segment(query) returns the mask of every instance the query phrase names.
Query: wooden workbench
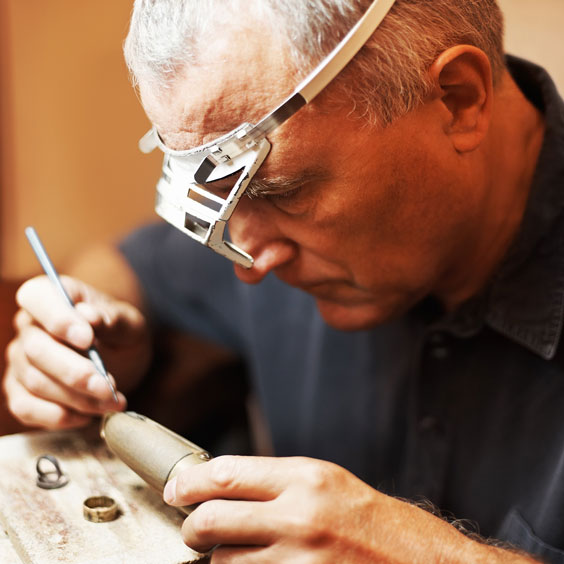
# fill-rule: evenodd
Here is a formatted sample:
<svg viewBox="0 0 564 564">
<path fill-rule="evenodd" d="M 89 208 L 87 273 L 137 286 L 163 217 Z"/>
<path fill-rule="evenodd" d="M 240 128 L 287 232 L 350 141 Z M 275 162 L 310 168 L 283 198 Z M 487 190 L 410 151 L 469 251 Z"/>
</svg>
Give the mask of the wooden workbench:
<svg viewBox="0 0 564 564">
<path fill-rule="evenodd" d="M 81 431 L 46 432 L 42 431 L 10 435 L 0 438 L 0 564 L 49 564 L 53 563 L 92 564 L 180 564 L 206 560 L 183 544 L 180 533 L 183 516 L 175 509 L 165 505 L 160 496 L 109 451 L 99 437 L 96 427 Z M 36 460 L 42 454 L 51 454 L 57 458 L 63 471 L 70 477 L 69 483 L 60 489 L 44 490 L 36 485 Z M 84 499 L 95 495 L 106 495 L 116 500 L 121 513 L 116 520 L 104 523 L 93 523 L 84 519 L 82 506 Z"/>
</svg>

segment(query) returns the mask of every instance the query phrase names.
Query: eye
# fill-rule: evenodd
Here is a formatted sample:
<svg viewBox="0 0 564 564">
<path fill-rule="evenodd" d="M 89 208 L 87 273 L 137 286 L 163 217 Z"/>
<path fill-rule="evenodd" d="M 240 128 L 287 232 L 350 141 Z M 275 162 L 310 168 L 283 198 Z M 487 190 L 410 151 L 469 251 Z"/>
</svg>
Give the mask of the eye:
<svg viewBox="0 0 564 564">
<path fill-rule="evenodd" d="M 300 215 L 304 213 L 308 210 L 311 203 L 310 190 L 306 185 L 301 185 L 285 192 L 270 194 L 266 197 L 276 208 L 285 213 L 292 215 Z"/>
<path fill-rule="evenodd" d="M 288 190 L 284 192 L 277 193 L 273 193 L 262 196 L 272 201 L 278 202 L 291 199 L 297 197 L 303 186 L 298 186 L 298 187 Z"/>
</svg>

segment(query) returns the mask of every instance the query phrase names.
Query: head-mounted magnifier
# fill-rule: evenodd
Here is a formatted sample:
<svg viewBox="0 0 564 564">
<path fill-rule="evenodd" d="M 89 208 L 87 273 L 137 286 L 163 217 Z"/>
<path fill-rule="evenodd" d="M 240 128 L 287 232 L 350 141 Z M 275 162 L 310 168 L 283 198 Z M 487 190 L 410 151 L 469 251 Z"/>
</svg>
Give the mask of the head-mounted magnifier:
<svg viewBox="0 0 564 564">
<path fill-rule="evenodd" d="M 164 152 L 162 175 L 157 184 L 156 212 L 164 219 L 192 238 L 243 267 L 250 268 L 254 259 L 247 253 L 226 239 L 226 226 L 239 200 L 253 177 L 269 153 L 271 146 L 266 136 L 317 96 L 339 73 L 363 46 L 380 24 L 396 0 L 375 0 L 357 23 L 336 47 L 294 91 L 284 102 L 255 125 L 245 123 L 228 133 L 207 144 L 188 150 L 173 150 L 165 146 L 154 127 L 139 142 L 140 149 L 147 153 L 158 147 Z M 206 189 L 206 184 L 228 177 L 234 182 L 225 199 Z"/>
</svg>

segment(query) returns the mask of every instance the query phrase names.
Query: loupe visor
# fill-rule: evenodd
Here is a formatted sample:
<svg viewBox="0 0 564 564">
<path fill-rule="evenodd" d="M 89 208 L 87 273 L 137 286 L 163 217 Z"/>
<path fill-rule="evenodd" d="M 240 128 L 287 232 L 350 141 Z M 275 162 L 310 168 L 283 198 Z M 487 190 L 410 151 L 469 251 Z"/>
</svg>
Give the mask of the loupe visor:
<svg viewBox="0 0 564 564">
<path fill-rule="evenodd" d="M 253 263 L 252 257 L 229 240 L 226 227 L 236 205 L 270 150 L 270 144 L 264 135 L 249 135 L 253 128 L 250 124 L 245 124 L 210 143 L 187 151 L 174 151 L 165 146 L 154 128 L 140 142 L 141 149 L 146 153 L 158 146 L 164 153 L 162 174 L 157 184 L 157 190 L 155 210 L 164 219 L 193 239 L 243 267 L 250 268 Z M 214 182 L 228 178 L 229 189 L 213 190 Z"/>
</svg>

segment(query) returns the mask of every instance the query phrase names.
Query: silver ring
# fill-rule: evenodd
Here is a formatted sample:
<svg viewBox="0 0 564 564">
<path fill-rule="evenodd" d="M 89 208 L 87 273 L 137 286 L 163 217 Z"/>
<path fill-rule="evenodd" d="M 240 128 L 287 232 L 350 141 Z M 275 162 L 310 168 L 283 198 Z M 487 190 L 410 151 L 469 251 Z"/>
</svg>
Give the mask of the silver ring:
<svg viewBox="0 0 564 564">
<path fill-rule="evenodd" d="M 68 483 L 69 479 L 67 475 L 61 470 L 58 460 L 52 455 L 45 454 L 37 458 L 36 469 L 37 475 L 36 482 L 37 486 L 43 489 L 56 489 L 62 487 Z M 48 462 L 48 466 L 46 469 L 44 461 Z"/>
</svg>

